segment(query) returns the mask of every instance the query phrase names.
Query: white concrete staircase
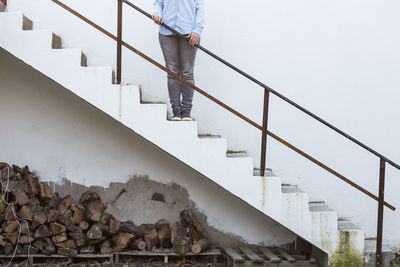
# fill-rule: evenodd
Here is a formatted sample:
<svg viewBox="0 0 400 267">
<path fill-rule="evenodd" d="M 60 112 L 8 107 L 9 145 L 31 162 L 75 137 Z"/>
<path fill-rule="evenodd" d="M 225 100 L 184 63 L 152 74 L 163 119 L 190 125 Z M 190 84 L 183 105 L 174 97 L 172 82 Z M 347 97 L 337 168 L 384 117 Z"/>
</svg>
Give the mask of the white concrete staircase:
<svg viewBox="0 0 400 267">
<path fill-rule="evenodd" d="M 338 213 L 322 203 L 309 203 L 308 195 L 300 190 L 297 186 L 289 185 L 281 185 L 281 180 L 270 172 L 264 178 L 254 173 L 254 161 L 245 154 L 235 154 L 227 153 L 227 141 L 222 138 L 210 136 L 198 136 L 197 122 L 172 122 L 167 119 L 167 106 L 163 104 L 141 104 L 140 91 L 138 85 L 119 85 L 113 84 L 113 67 L 98 67 L 86 66 L 86 58 L 80 49 L 63 49 L 61 39 L 50 31 L 46 30 L 32 30 L 32 22 L 18 12 L 0 12 L 0 47 L 4 49 L 97 108 L 131 129 L 168 153 L 204 175 L 257 209 L 276 220 L 303 238 L 330 254 L 334 253 L 338 245 L 341 231 L 350 232 L 351 241 L 361 252 L 364 248 L 364 239 L 363 232 L 355 227 L 338 228 Z"/>
</svg>

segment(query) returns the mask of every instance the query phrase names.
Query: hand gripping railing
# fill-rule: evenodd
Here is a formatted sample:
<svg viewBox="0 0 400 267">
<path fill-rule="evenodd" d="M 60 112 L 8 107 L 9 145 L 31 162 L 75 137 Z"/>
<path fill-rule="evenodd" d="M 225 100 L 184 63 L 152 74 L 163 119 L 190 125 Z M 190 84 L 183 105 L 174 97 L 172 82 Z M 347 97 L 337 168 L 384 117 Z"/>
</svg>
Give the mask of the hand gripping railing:
<svg viewBox="0 0 400 267">
<path fill-rule="evenodd" d="M 384 201 L 385 171 L 386 162 L 400 171 L 400 165 L 369 147 L 321 118 L 253 77 L 223 59 L 200 45 L 196 45 L 199 49 L 263 88 L 264 88 L 264 99 L 263 118 L 262 125 L 260 125 L 206 92 L 181 77 L 127 43 L 122 40 L 122 11 L 123 3 L 125 3 L 147 17 L 151 19 L 151 15 L 127 0 L 118 0 L 118 20 L 117 37 L 72 9 L 58 0 L 52 0 L 52 1 L 81 19 L 117 42 L 117 83 L 121 82 L 122 45 L 130 50 L 195 90 L 256 128 L 262 131 L 260 172 L 260 176 L 264 176 L 265 172 L 267 140 L 268 135 L 280 143 L 288 147 L 342 180 L 370 197 L 378 201 L 377 245 L 376 246 L 376 266 L 382 266 L 382 244 L 383 222 L 383 211 L 385 206 L 394 211 L 395 207 Z M 268 128 L 268 120 L 269 98 L 271 93 L 313 118 L 344 137 L 368 151 L 380 159 L 379 172 L 379 197 L 375 195 L 329 167 L 273 133 Z M 166 28 L 178 36 L 186 39 L 186 37 L 167 25 L 161 24 Z"/>
</svg>

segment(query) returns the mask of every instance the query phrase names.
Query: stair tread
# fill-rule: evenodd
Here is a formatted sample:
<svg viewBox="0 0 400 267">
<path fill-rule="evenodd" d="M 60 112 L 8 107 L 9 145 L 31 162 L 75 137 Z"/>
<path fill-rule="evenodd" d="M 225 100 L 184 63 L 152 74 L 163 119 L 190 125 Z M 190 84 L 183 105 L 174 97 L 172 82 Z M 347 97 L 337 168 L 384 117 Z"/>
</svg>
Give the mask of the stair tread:
<svg viewBox="0 0 400 267">
<path fill-rule="evenodd" d="M 311 212 L 331 212 L 336 211 L 334 210 L 328 206 L 326 205 L 310 205 L 309 208 Z"/>
<path fill-rule="evenodd" d="M 294 185 L 286 185 L 282 186 L 282 193 L 303 193 L 305 192 L 301 190 L 298 186 Z"/>
<path fill-rule="evenodd" d="M 230 158 L 239 158 L 248 157 L 248 155 L 246 151 L 228 151 L 226 154 L 227 157 Z"/>
<path fill-rule="evenodd" d="M 198 134 L 198 138 L 201 139 L 220 139 L 221 137 L 220 135 L 204 134 Z"/>
<path fill-rule="evenodd" d="M 348 231 L 359 230 L 361 229 L 349 221 L 338 221 L 338 230 L 341 231 Z"/>
</svg>

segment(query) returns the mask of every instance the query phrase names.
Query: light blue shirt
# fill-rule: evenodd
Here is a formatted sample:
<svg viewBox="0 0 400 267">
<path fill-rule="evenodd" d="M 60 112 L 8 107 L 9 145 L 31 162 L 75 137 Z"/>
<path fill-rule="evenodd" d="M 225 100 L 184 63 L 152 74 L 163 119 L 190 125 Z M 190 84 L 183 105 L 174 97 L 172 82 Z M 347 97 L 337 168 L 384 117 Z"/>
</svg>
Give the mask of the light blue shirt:
<svg viewBox="0 0 400 267">
<path fill-rule="evenodd" d="M 154 7 L 154 14 L 162 17 L 165 24 L 182 34 L 189 34 L 190 32 L 194 32 L 200 35 L 202 31 L 204 26 L 205 0 L 155 0 Z M 173 33 L 165 28 L 161 26 L 160 29 L 160 33 L 164 35 L 172 35 Z"/>
</svg>

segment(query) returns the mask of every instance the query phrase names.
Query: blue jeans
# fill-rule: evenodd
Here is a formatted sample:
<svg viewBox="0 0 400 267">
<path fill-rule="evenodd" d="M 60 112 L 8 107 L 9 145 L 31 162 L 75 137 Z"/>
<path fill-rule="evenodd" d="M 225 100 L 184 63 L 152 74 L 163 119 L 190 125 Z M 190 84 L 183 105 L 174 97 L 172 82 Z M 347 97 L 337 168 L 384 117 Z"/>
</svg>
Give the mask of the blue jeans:
<svg viewBox="0 0 400 267">
<path fill-rule="evenodd" d="M 193 47 L 185 40 L 174 35 L 165 35 L 159 34 L 159 41 L 165 59 L 166 67 L 184 79 L 193 84 L 194 84 L 194 65 L 197 51 L 197 47 Z M 168 87 L 170 102 L 172 106 L 173 115 L 177 117 L 189 117 L 191 113 L 194 90 L 174 77 L 168 74 Z"/>
</svg>

